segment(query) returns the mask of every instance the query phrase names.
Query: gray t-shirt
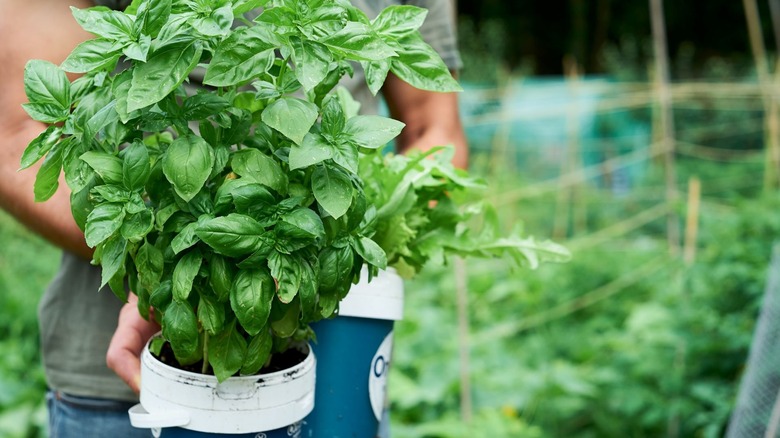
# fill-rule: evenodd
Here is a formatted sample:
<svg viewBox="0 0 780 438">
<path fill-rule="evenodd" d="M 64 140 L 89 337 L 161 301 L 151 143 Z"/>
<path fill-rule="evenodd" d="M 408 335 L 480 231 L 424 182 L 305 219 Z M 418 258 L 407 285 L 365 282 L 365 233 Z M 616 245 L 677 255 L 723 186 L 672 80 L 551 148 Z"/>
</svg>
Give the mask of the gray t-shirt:
<svg viewBox="0 0 780 438">
<path fill-rule="evenodd" d="M 44 365 L 48 384 L 50 388 L 74 395 L 133 401 L 138 399 L 127 385 L 106 366 L 105 355 L 111 338 L 116 327 L 118 314 L 122 304 L 107 288 L 98 292 L 100 281 L 100 269 L 75 255 L 65 252 L 63 256 L 59 272 L 48 288 L 39 306 L 38 312 Z M 438 51 L 448 66 L 454 70 L 461 67 L 452 21 L 453 13 L 450 0 L 353 0 L 353 4 L 363 10 L 373 19 L 385 7 L 395 4 L 411 4 L 429 9 L 429 13 L 421 31 L 425 40 Z M 376 100 L 366 88 L 362 71 L 357 67 L 354 78 L 347 78 L 342 84 L 351 91 L 365 113 L 376 113 Z M 130 0 L 95 0 L 95 3 L 119 9 L 129 4 Z"/>
</svg>

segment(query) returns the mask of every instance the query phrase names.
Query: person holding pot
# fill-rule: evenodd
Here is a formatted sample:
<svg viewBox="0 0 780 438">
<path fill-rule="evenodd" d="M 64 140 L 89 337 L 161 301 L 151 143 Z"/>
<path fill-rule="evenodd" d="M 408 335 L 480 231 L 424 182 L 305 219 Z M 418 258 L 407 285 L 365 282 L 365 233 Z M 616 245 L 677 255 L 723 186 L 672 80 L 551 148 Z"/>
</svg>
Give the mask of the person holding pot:
<svg viewBox="0 0 780 438">
<path fill-rule="evenodd" d="M 3 0 L 0 4 L 0 29 L 4 30 L 0 44 L 0 143 L 0 206 L 29 228 L 64 250 L 59 270 L 41 300 L 38 310 L 43 361 L 49 390 L 47 397 L 51 436 L 56 438 L 117 436 L 130 438 L 148 436 L 149 431 L 132 428 L 126 410 L 137 402 L 140 374 L 139 355 L 145 342 L 159 328 L 139 316 L 133 295 L 125 306 L 109 291 L 98 291 L 101 280 L 99 268 L 91 265 L 92 252 L 71 215 L 67 186 L 63 183 L 55 195 L 46 203 L 35 203 L 32 196 L 36 170 L 17 172 L 22 154 L 29 142 L 43 130 L 43 125 L 30 119 L 21 106 L 26 100 L 23 83 L 24 66 L 31 59 L 41 59 L 60 64 L 75 46 L 93 36 L 79 28 L 68 7 L 85 8 L 100 5 L 122 10 L 131 0 Z M 448 143 L 456 147 L 454 163 L 463 168 L 467 163 L 467 146 L 458 114 L 457 97 L 451 93 L 434 93 L 416 89 L 390 74 L 382 91 L 393 117 L 407 124 L 397 143 L 398 152 Z M 449 0 L 352 0 L 372 18 L 384 7 L 400 3 L 425 7 L 430 11 L 421 31 L 426 41 L 434 47 L 453 71 L 460 67 L 452 19 L 454 15 Z M 377 106 L 358 69 L 355 76 L 344 83 L 362 105 L 363 113 L 375 113 Z"/>
</svg>

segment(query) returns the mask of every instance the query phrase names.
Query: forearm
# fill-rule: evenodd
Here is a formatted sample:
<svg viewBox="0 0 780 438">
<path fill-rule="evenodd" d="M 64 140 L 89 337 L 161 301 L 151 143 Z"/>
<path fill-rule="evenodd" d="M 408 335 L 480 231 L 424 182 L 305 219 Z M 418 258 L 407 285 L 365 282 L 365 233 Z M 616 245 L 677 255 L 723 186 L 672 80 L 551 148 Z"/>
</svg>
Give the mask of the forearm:
<svg viewBox="0 0 780 438">
<path fill-rule="evenodd" d="M 92 36 L 80 28 L 71 15 L 69 5 L 81 8 L 92 6 L 90 0 L 0 0 L 0 27 L 3 31 L 3 36 L 0 40 L 0 117 L 0 207 L 9 212 L 21 222 L 57 246 L 91 260 L 92 251 L 86 246 L 83 234 L 76 224 L 71 214 L 68 187 L 63 183 L 51 199 L 43 203 L 34 202 L 33 189 L 38 166 L 18 172 L 21 156 L 28 143 L 45 129 L 44 125 L 30 119 L 21 107 L 27 100 L 23 85 L 25 64 L 31 59 L 44 59 L 59 65 L 76 45 Z"/>
<path fill-rule="evenodd" d="M 451 145 L 455 147 L 454 165 L 465 169 L 468 165 L 468 146 L 459 115 L 457 93 L 441 93 L 419 90 L 404 82 L 394 75 L 390 73 L 383 89 L 392 117 L 404 122 L 406 126 L 396 141 L 397 149 L 401 154 L 413 149 L 427 150 L 433 147 Z"/>
<path fill-rule="evenodd" d="M 86 245 L 83 234 L 76 224 L 71 214 L 69 198 L 70 192 L 62 179 L 58 190 L 50 200 L 39 204 L 34 201 L 33 189 L 38 165 L 18 172 L 20 161 L 19 151 L 44 129 L 43 125 L 31 120 L 20 124 L 15 129 L 0 126 L 0 137 L 5 144 L 15 146 L 0 148 L 0 179 L 0 207 L 7 211 L 23 224 L 55 245 L 86 259 L 92 259 L 92 250 Z"/>
</svg>

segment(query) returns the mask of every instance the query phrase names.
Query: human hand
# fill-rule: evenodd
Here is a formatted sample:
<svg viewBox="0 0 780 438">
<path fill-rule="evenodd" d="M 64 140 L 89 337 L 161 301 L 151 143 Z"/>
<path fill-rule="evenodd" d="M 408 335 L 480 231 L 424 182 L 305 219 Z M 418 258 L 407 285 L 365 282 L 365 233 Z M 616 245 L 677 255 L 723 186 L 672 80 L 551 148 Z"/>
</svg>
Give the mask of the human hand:
<svg viewBox="0 0 780 438">
<path fill-rule="evenodd" d="M 140 356 L 148 340 L 160 330 L 160 326 L 152 320 L 147 321 L 139 313 L 137 307 L 137 297 L 133 294 L 129 294 L 128 301 L 121 309 L 116 330 L 111 340 L 106 356 L 107 366 L 115 372 L 136 393 L 140 393 Z"/>
</svg>

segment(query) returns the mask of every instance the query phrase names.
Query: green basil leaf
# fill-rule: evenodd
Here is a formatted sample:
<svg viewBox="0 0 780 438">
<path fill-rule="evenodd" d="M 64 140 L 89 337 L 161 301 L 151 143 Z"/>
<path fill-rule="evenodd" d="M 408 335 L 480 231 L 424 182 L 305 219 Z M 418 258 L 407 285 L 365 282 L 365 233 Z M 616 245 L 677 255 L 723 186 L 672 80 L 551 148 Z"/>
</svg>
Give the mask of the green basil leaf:
<svg viewBox="0 0 780 438">
<path fill-rule="evenodd" d="M 375 242 L 369 238 L 362 236 L 352 241 L 352 245 L 355 251 L 368 263 L 381 269 L 386 269 L 387 265 L 387 257 L 384 250 Z"/>
<path fill-rule="evenodd" d="M 123 184 L 123 161 L 117 156 L 101 152 L 89 151 L 80 156 L 80 159 L 86 162 L 101 178 L 106 184 Z"/>
<path fill-rule="evenodd" d="M 345 113 L 338 96 L 335 95 L 328 99 L 322 110 L 322 114 L 321 131 L 333 138 L 336 138 L 343 133 L 346 121 Z"/>
<path fill-rule="evenodd" d="M 275 59 L 275 46 L 267 40 L 265 33 L 261 28 L 248 27 L 240 29 L 232 34 L 219 45 L 209 65 L 204 78 L 204 83 L 213 86 L 231 86 L 246 82 L 258 77 L 270 69 Z"/>
<path fill-rule="evenodd" d="M 300 99 L 289 97 L 284 97 L 271 104 L 262 111 L 262 121 L 272 128 L 278 131 L 300 146 L 304 138 L 316 121 L 318 114 L 318 107 L 314 104 Z"/>
<path fill-rule="evenodd" d="M 197 249 L 187 253 L 179 260 L 174 269 L 172 279 L 172 289 L 174 300 L 181 302 L 186 301 L 192 289 L 193 282 L 199 271 L 202 261 L 202 255 Z"/>
<path fill-rule="evenodd" d="M 279 225 L 286 224 L 284 235 L 295 238 L 316 239 L 325 237 L 325 230 L 321 219 L 317 213 L 308 208 L 298 208 L 286 214 L 281 217 Z"/>
<path fill-rule="evenodd" d="M 356 145 L 350 142 L 343 142 L 336 145 L 334 149 L 333 160 L 336 163 L 353 174 L 357 174 L 358 170 L 359 153 Z"/>
<path fill-rule="evenodd" d="M 101 288 L 105 285 L 118 273 L 124 269 L 126 254 L 127 256 L 127 240 L 119 236 L 115 236 L 103 242 L 103 251 L 101 257 L 101 265 L 102 269 L 101 276 Z"/>
<path fill-rule="evenodd" d="M 364 61 L 361 63 L 365 73 L 366 81 L 368 87 L 372 94 L 376 96 L 383 86 L 385 82 L 391 66 L 391 62 L 388 60 L 383 60 L 381 61 L 374 61 L 368 62 Z"/>
<path fill-rule="evenodd" d="M 133 26 L 133 20 L 130 16 L 119 11 L 110 10 L 103 8 L 78 9 L 74 7 L 71 7 L 72 14 L 81 27 L 85 30 L 98 36 L 112 40 L 126 41 L 131 39 Z"/>
<path fill-rule="evenodd" d="M 222 382 L 234 375 L 241 369 L 245 361 L 247 354 L 247 344 L 245 339 L 235 328 L 235 322 L 230 324 L 218 335 L 211 338 L 208 359 L 209 363 L 213 369 L 218 382 Z"/>
<path fill-rule="evenodd" d="M 280 193 L 287 193 L 288 178 L 277 161 L 271 157 L 255 149 L 245 149 L 234 154 L 232 161 L 232 166 L 235 173 L 248 180 L 254 182 L 264 185 Z"/>
<path fill-rule="evenodd" d="M 34 197 L 36 202 L 42 202 L 51 198 L 57 190 L 59 186 L 59 179 L 62 168 L 62 148 L 55 148 L 49 152 L 37 174 L 34 184 Z"/>
<path fill-rule="evenodd" d="M 190 22 L 192 27 L 201 34 L 205 36 L 223 36 L 229 33 L 234 19 L 232 7 L 230 3 L 228 3 L 212 11 L 208 16 L 196 18 Z"/>
<path fill-rule="evenodd" d="M 208 294 L 200 294 L 200 299 L 197 310 L 198 318 L 204 330 L 211 335 L 215 335 L 223 329 L 225 323 L 226 315 L 225 308 L 223 304 L 219 302 Z M 214 350 L 210 351 L 210 357 L 212 352 Z"/>
<path fill-rule="evenodd" d="M 241 270 L 237 275 L 231 288 L 230 297 L 231 306 L 242 327 L 251 336 L 257 335 L 267 324 L 275 291 L 274 281 L 270 274 L 267 270 Z"/>
<path fill-rule="evenodd" d="M 151 173 L 151 166 L 150 159 L 147 148 L 141 141 L 136 141 L 125 150 L 122 170 L 124 186 L 129 190 L 138 190 L 142 189 L 148 180 Z"/>
<path fill-rule="evenodd" d="M 152 41 L 150 36 L 146 35 L 141 35 L 138 41 L 133 41 L 122 49 L 122 53 L 128 58 L 134 60 L 142 62 L 146 62 L 151 46 Z"/>
<path fill-rule="evenodd" d="M 153 51 L 146 63 L 137 64 L 133 71 L 131 83 L 127 99 L 127 112 L 147 107 L 160 101 L 172 92 L 186 79 L 188 74 L 194 69 L 200 59 L 202 49 L 200 45 L 192 42 L 187 42 L 167 45 Z"/>
<path fill-rule="evenodd" d="M 277 295 L 282 303 L 290 303 L 297 294 L 301 283 L 301 270 L 300 261 L 297 257 L 273 252 L 268 259 L 268 265 L 270 269 L 272 277 L 276 280 L 277 286 Z"/>
<path fill-rule="evenodd" d="M 289 165 L 291 170 L 308 167 L 333 157 L 333 148 L 322 135 L 314 133 L 307 133 L 300 145 L 293 145 L 290 149 L 289 158 Z"/>
<path fill-rule="evenodd" d="M 248 216 L 237 214 L 230 215 L 213 219 L 200 225 L 196 231 L 197 236 L 204 242 L 214 249 L 218 253 L 231 257 L 240 257 L 254 252 L 261 243 L 261 238 L 267 231 L 256 221 Z"/>
<path fill-rule="evenodd" d="M 163 158 L 163 171 L 168 181 L 172 183 L 177 194 L 185 201 L 189 201 L 200 191 L 210 174 L 215 160 L 213 148 L 201 138 L 194 135 L 189 135 L 177 139 L 169 146 Z"/>
<path fill-rule="evenodd" d="M 233 13 L 237 16 L 245 13 L 262 7 L 266 5 L 270 0 L 233 0 Z"/>
<path fill-rule="evenodd" d="M 24 72 L 24 87 L 29 103 L 23 105 L 24 108 L 33 119 L 46 123 L 56 123 L 65 120 L 70 113 L 71 102 L 70 89 L 70 83 L 64 71 L 50 62 L 41 60 L 31 60 L 26 65 Z"/>
<path fill-rule="evenodd" d="M 330 64 L 333 59 L 331 52 L 325 45 L 318 43 L 314 41 L 304 40 L 296 36 L 290 36 L 290 43 L 293 50 L 292 58 L 295 65 L 295 76 L 306 91 L 311 90 L 323 81 L 326 77 L 330 69 Z"/>
<path fill-rule="evenodd" d="M 146 241 L 138 250 L 135 255 L 134 260 L 138 273 L 138 278 L 142 286 L 151 291 L 155 291 L 160 283 L 164 267 L 164 261 L 162 252 L 156 247 Z"/>
<path fill-rule="evenodd" d="M 373 30 L 370 26 L 362 23 L 352 22 L 348 22 L 346 26 L 340 31 L 328 36 L 321 40 L 321 42 L 335 51 L 341 53 L 351 60 L 361 61 L 378 61 L 387 59 L 396 56 L 396 52 L 381 39 Z"/>
<path fill-rule="evenodd" d="M 261 184 L 250 183 L 235 188 L 231 193 L 235 207 L 237 212 L 250 215 L 259 211 L 270 211 L 274 209 L 275 199 L 271 193 Z"/>
<path fill-rule="evenodd" d="M 50 126 L 29 143 L 22 156 L 20 170 L 28 168 L 34 164 L 47 154 L 60 139 L 62 129 L 55 126 Z"/>
<path fill-rule="evenodd" d="M 71 191 L 80 191 L 92 181 L 94 181 L 96 174 L 88 164 L 79 158 L 82 154 L 89 150 L 90 145 L 85 143 L 76 137 L 71 136 L 66 138 L 61 141 L 58 147 L 63 147 L 65 151 L 63 162 L 63 167 L 66 182 Z"/>
<path fill-rule="evenodd" d="M 167 339 L 171 344 L 177 359 L 186 359 L 196 354 L 200 343 L 197 317 L 191 305 L 186 301 L 178 301 L 174 300 L 166 307 L 162 321 L 162 327 L 163 337 Z"/>
<path fill-rule="evenodd" d="M 272 322 L 271 325 L 273 331 L 275 335 L 281 338 L 288 338 L 294 335 L 299 327 L 300 313 L 301 306 L 299 299 L 294 299 L 288 304 L 274 302 L 275 306 L 280 306 L 283 313 L 282 317 Z"/>
<path fill-rule="evenodd" d="M 248 347 L 245 361 L 240 370 L 241 375 L 253 375 L 259 372 L 270 358 L 273 345 L 273 338 L 270 332 L 267 328 L 262 328 L 258 334 L 250 339 Z"/>
<path fill-rule="evenodd" d="M 125 216 L 124 208 L 121 204 L 111 203 L 104 203 L 96 206 L 88 216 L 85 229 L 86 242 L 88 246 L 93 248 L 107 239 L 120 229 Z"/>
<path fill-rule="evenodd" d="M 182 107 L 182 117 L 186 120 L 201 120 L 213 115 L 220 113 L 230 107 L 230 102 L 225 98 L 214 94 L 204 93 L 191 96 L 184 101 Z"/>
<path fill-rule="evenodd" d="M 175 254 L 177 254 L 192 246 L 201 240 L 197 237 L 196 232 L 199 226 L 198 222 L 192 222 L 186 226 L 176 235 L 171 242 L 171 248 Z"/>
<path fill-rule="evenodd" d="M 352 202 L 354 190 L 349 176 L 339 169 L 325 165 L 319 165 L 313 173 L 311 178 L 312 188 L 315 198 L 322 208 L 329 214 L 335 218 L 343 216 L 349 208 Z"/>
<path fill-rule="evenodd" d="M 269 233 L 260 237 L 256 251 L 237 265 L 240 269 L 254 269 L 267 268 L 268 262 L 268 258 L 271 253 L 277 246 L 277 240 L 273 233 Z"/>
<path fill-rule="evenodd" d="M 136 17 L 134 25 L 134 33 L 139 33 L 153 37 L 157 36 L 169 17 L 171 12 L 171 0 L 150 0 L 141 3 L 135 13 Z"/>
<path fill-rule="evenodd" d="M 213 255 L 209 264 L 209 284 L 220 302 L 226 302 L 229 298 L 230 289 L 233 282 L 233 274 L 232 269 L 228 264 L 225 258 L 216 254 Z"/>
<path fill-rule="evenodd" d="M 126 272 L 125 265 L 123 264 L 119 267 L 119 271 L 113 276 L 112 276 L 108 282 L 109 287 L 117 298 L 118 298 L 123 302 L 127 302 L 127 288 L 125 280 Z"/>
<path fill-rule="evenodd" d="M 90 117 L 86 122 L 84 126 L 84 138 L 91 138 L 102 129 L 113 123 L 116 123 L 119 119 L 119 115 L 116 109 L 116 101 L 109 101 L 106 105 L 90 116 Z"/>
<path fill-rule="evenodd" d="M 401 79 L 419 89 L 438 92 L 458 92 L 463 90 L 451 75 L 448 68 L 437 53 L 431 46 L 424 42 L 419 34 L 412 34 L 398 41 L 403 48 L 398 57 L 391 60 L 391 71 Z"/>
<path fill-rule="evenodd" d="M 126 217 L 120 231 L 122 236 L 131 242 L 139 242 L 154 228 L 154 217 L 152 211 L 148 209 L 145 209 L 137 213 L 131 214 Z"/>
<path fill-rule="evenodd" d="M 89 214 L 93 209 L 95 204 L 89 193 L 96 183 L 96 179 L 94 177 L 89 179 L 81 190 L 73 191 L 70 196 L 71 212 L 78 227 L 83 231 L 85 231 L 87 218 Z"/>
<path fill-rule="evenodd" d="M 317 290 L 319 281 L 318 276 L 319 266 L 318 261 L 315 257 L 313 260 L 304 260 L 301 264 L 301 285 L 298 294 L 301 304 L 302 321 L 310 321 L 314 319 L 314 313 L 316 309 L 317 301 Z"/>
<path fill-rule="evenodd" d="M 122 48 L 122 44 L 103 38 L 96 38 L 84 42 L 78 45 L 69 55 L 61 65 L 61 67 L 64 71 L 74 73 L 86 73 L 94 71 L 107 70 L 113 70 L 121 54 Z"/>
<path fill-rule="evenodd" d="M 400 134 L 405 124 L 396 120 L 384 117 L 367 115 L 353 117 L 347 120 L 344 133 L 345 137 L 361 147 L 373 149 L 381 148 Z"/>
<path fill-rule="evenodd" d="M 351 274 L 354 263 L 354 258 L 352 249 L 348 246 L 340 248 L 329 247 L 321 252 L 319 258 L 319 263 L 322 268 L 319 279 L 320 291 L 334 291 L 339 295 L 346 294 L 351 283 Z"/>
<path fill-rule="evenodd" d="M 130 200 L 131 192 L 130 192 L 122 186 L 106 184 L 94 187 L 91 194 L 96 201 L 101 202 L 126 203 Z"/>
<path fill-rule="evenodd" d="M 172 285 L 170 280 L 165 280 L 158 285 L 153 291 L 150 296 L 150 305 L 159 311 L 164 312 L 171 303 L 173 299 L 172 294 Z"/>
<path fill-rule="evenodd" d="M 378 16 L 372 22 L 372 28 L 381 35 L 396 39 L 406 36 L 418 30 L 423 23 L 428 13 L 427 9 L 409 5 L 392 5 L 382 10 Z"/>
</svg>

